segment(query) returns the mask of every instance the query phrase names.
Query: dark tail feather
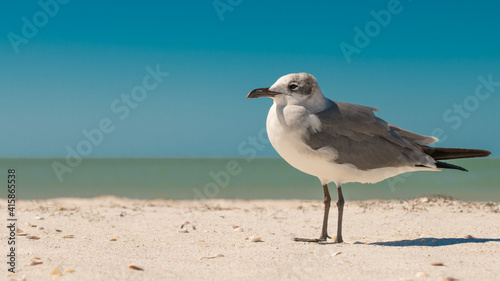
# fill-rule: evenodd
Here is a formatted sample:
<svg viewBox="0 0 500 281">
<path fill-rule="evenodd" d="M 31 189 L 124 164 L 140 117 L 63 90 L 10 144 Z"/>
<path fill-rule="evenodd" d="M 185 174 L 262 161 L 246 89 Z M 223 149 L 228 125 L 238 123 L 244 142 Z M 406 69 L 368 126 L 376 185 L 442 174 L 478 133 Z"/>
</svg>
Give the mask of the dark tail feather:
<svg viewBox="0 0 500 281">
<path fill-rule="evenodd" d="M 444 148 L 432 147 L 422 145 L 421 147 L 424 152 L 436 160 L 441 160 L 454 159 L 465 158 L 484 157 L 488 156 L 492 153 L 490 151 L 474 149 L 449 148 Z"/>
<path fill-rule="evenodd" d="M 439 168 L 454 169 L 463 171 L 468 172 L 468 170 L 462 167 L 452 164 L 444 162 L 438 161 L 436 161 L 436 167 Z"/>
</svg>

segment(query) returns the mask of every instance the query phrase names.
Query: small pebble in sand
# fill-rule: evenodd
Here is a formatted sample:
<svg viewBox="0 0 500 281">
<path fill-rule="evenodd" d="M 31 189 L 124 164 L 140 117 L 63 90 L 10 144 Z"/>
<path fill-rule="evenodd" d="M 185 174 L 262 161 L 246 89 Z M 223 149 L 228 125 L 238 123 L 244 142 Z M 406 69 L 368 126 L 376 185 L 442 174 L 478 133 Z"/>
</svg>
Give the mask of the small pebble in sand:
<svg viewBox="0 0 500 281">
<path fill-rule="evenodd" d="M 38 216 L 34 218 L 37 220 L 45 220 L 43 219 L 45 218 Z"/>
<path fill-rule="evenodd" d="M 431 262 L 430 264 L 433 266 L 444 266 L 444 262 Z"/>
<path fill-rule="evenodd" d="M 139 271 L 143 271 L 145 270 L 141 267 L 134 265 L 129 265 L 128 268 L 131 269 Z"/>
<path fill-rule="evenodd" d="M 29 234 L 25 233 L 18 233 L 17 236 L 26 236 Z"/>
<path fill-rule="evenodd" d="M 470 235 L 467 235 L 463 237 L 466 239 L 474 239 L 474 237 Z"/>
<path fill-rule="evenodd" d="M 50 273 L 52 275 L 58 276 L 62 276 L 63 274 L 60 268 L 59 267 L 55 267 L 55 269 L 54 267 Z"/>
<path fill-rule="evenodd" d="M 40 237 L 35 235 L 27 235 L 26 238 L 29 239 L 36 240 L 40 239 Z"/>
<path fill-rule="evenodd" d="M 109 240 L 111 241 L 117 241 L 117 239 L 116 238 L 112 238 L 112 239 Z"/>
<path fill-rule="evenodd" d="M 244 232 L 244 230 L 240 227 L 235 228 L 233 229 L 235 233 L 236 232 Z"/>
<path fill-rule="evenodd" d="M 66 235 L 62 237 L 64 238 L 74 238 L 75 236 L 71 234 L 70 235 Z"/>
<path fill-rule="evenodd" d="M 426 273 L 424 272 L 418 272 L 417 274 L 416 272 L 416 277 L 419 278 L 426 278 L 430 276 Z"/>
<path fill-rule="evenodd" d="M 70 268 L 71 269 L 67 269 L 63 272 L 66 273 L 71 273 L 75 272 L 75 270 Z"/>
<path fill-rule="evenodd" d="M 452 277 L 441 277 L 441 280 L 444 281 L 455 281 L 460 280 Z"/>
<path fill-rule="evenodd" d="M 250 240 L 252 242 L 263 242 L 262 238 L 260 237 L 251 237 Z"/>
<path fill-rule="evenodd" d="M 188 230 L 184 228 L 185 229 L 180 229 L 176 231 L 179 233 L 189 233 L 189 231 Z"/>
<path fill-rule="evenodd" d="M 55 229 L 56 232 L 61 232 L 63 231 L 59 229 Z"/>
</svg>

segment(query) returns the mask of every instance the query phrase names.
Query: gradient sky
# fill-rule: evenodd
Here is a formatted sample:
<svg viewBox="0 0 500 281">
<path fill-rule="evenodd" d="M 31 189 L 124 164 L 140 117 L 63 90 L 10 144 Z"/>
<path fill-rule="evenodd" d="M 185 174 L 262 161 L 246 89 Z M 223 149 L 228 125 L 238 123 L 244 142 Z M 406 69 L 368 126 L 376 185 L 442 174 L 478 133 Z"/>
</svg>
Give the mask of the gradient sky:
<svg viewBox="0 0 500 281">
<path fill-rule="evenodd" d="M 89 155 L 93 157 L 123 157 L 246 156 L 237 148 L 264 128 L 267 112 L 272 103 L 270 99 L 245 100 L 246 94 L 254 88 L 270 86 L 282 75 L 294 72 L 309 72 L 317 78 L 325 96 L 335 100 L 377 107 L 382 111 L 378 115 L 390 123 L 423 134 L 443 134 L 441 146 L 490 149 L 496 156 L 500 155 L 500 86 L 480 87 L 481 100 L 474 94 L 482 78 L 500 82 L 500 3 L 496 1 L 399 1 L 352 1 L 340 5 L 332 1 L 153 1 L 71 1 L 54 7 L 55 0 L 43 0 L 52 15 L 48 15 L 36 1 L 7 1 L 1 4 L 0 88 L 0 157 L 65 157 L 68 147 L 75 149 L 85 137 L 81 131 L 97 129 L 102 120 L 109 120 L 115 130 L 105 134 Z M 130 94 L 148 73 L 147 66 L 169 72 L 168 76 L 125 116 L 111 105 L 124 106 L 120 96 Z M 372 38 L 350 56 L 350 64 L 340 48 L 340 44 L 356 46 L 357 28 L 363 31 L 368 26 Z M 388 5 L 395 13 L 381 25 L 374 23 L 374 14 L 387 15 Z M 270 144 L 262 144 L 258 156 L 277 156 Z M 40 26 L 35 31 L 29 27 L 35 20 Z"/>
</svg>

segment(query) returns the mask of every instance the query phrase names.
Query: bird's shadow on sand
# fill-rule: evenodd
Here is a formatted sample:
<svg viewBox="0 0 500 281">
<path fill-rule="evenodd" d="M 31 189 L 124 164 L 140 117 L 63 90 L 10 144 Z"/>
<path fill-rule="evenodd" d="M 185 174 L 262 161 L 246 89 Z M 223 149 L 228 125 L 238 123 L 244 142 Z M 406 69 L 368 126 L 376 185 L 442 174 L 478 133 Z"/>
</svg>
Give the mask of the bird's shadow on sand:
<svg viewBox="0 0 500 281">
<path fill-rule="evenodd" d="M 447 246 L 461 244 L 483 243 L 490 242 L 500 242 L 500 239 L 480 238 L 436 238 L 428 237 L 426 238 L 421 238 L 410 240 L 399 240 L 395 241 L 379 242 L 369 243 L 370 245 L 387 246 L 399 247 L 410 246 L 421 246 L 434 247 Z M 363 244 L 365 243 L 357 242 L 353 244 Z"/>
</svg>

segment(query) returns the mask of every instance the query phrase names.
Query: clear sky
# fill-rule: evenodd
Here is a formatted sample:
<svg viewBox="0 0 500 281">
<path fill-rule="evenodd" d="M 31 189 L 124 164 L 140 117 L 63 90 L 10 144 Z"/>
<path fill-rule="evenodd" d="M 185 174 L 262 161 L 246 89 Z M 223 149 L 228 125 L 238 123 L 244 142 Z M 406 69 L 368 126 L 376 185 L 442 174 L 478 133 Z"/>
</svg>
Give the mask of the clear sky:
<svg viewBox="0 0 500 281">
<path fill-rule="evenodd" d="M 265 125 L 266 114 L 272 102 L 268 99 L 245 100 L 247 93 L 254 88 L 270 86 L 282 75 L 294 72 L 308 72 L 316 76 L 325 95 L 334 100 L 378 107 L 380 117 L 393 124 L 423 134 L 437 134 L 445 141 L 438 145 L 487 149 L 500 156 L 500 82 L 500 53 L 500 1 L 429 1 L 417 0 L 351 1 L 340 5 L 332 1 L 251 1 L 245 0 L 169 1 L 91 1 L 43 0 L 38 1 L 5 1 L 1 4 L 0 85 L 0 157 L 65 157 L 69 148 L 87 153 L 90 157 L 152 156 L 157 157 L 240 156 L 248 138 L 256 136 Z M 277 156 L 269 144 L 258 144 L 258 156 Z M 151 78 L 149 72 L 160 72 Z"/>
</svg>

